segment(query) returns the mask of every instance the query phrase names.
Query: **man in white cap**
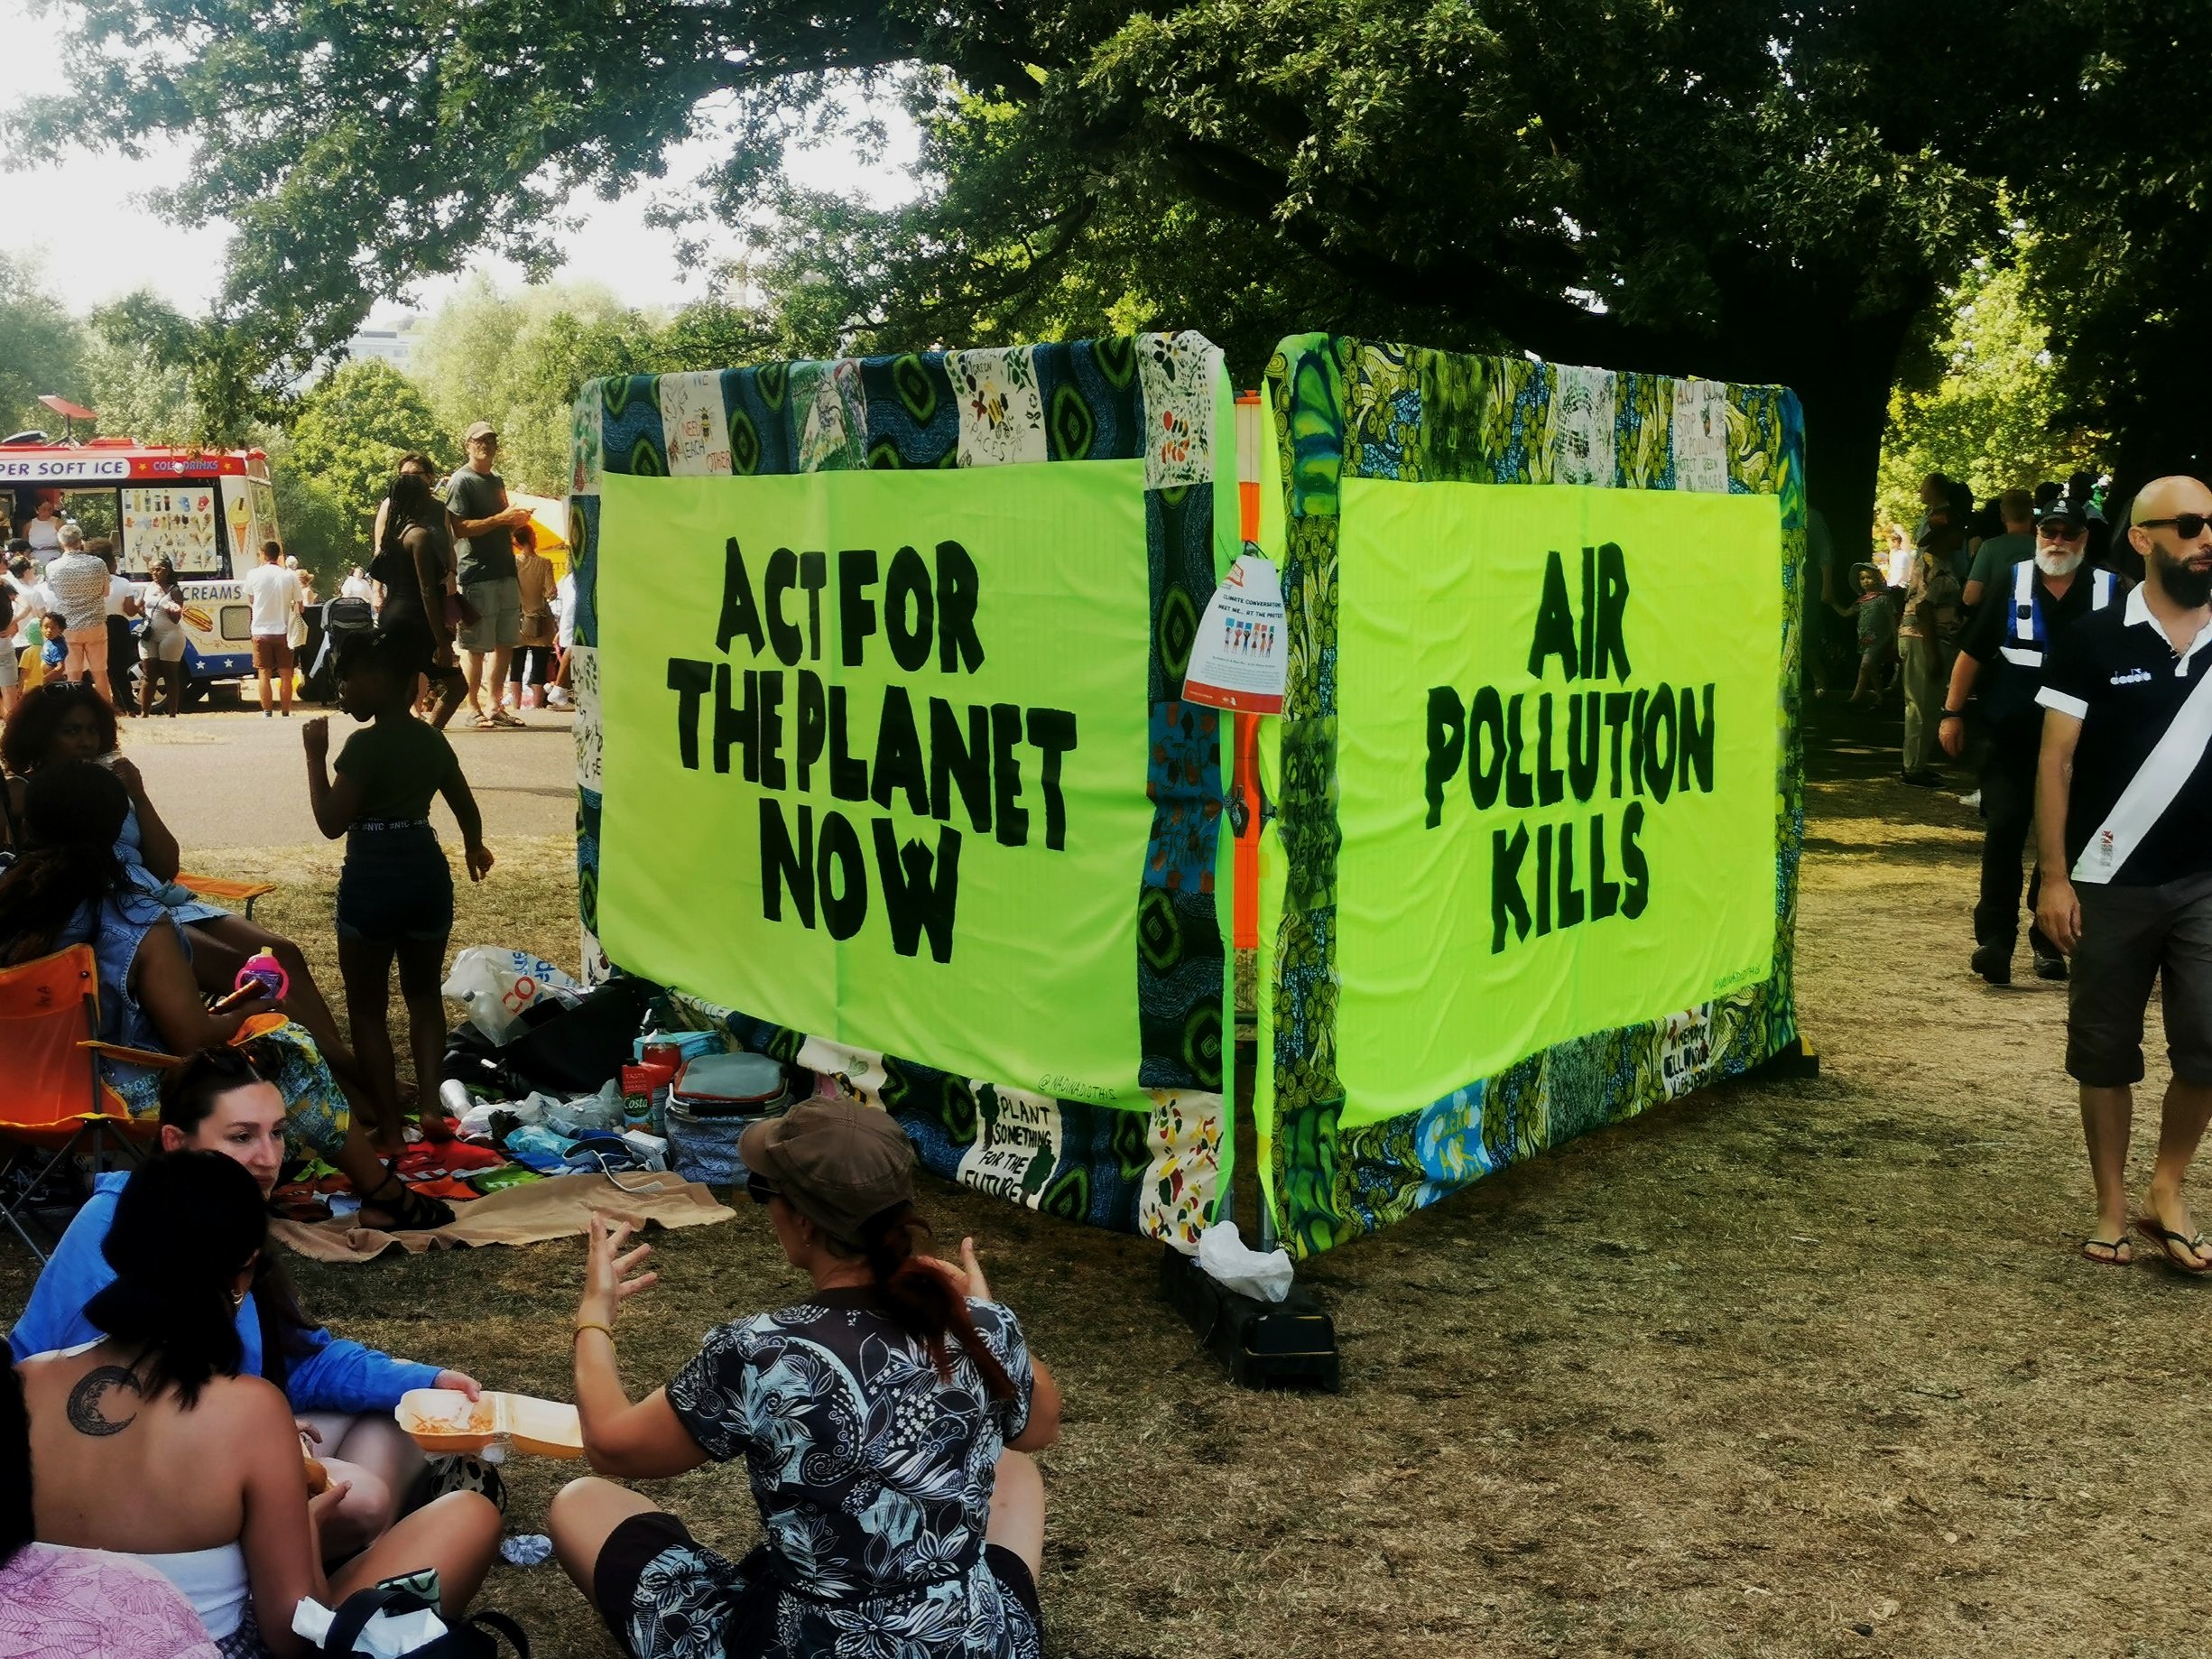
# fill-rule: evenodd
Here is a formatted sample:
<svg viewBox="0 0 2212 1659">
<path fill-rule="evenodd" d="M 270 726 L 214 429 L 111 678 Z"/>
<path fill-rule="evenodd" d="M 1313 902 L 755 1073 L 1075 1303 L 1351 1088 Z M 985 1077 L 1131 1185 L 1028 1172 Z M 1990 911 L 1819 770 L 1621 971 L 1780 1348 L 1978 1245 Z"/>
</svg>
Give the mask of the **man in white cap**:
<svg viewBox="0 0 2212 1659">
<path fill-rule="evenodd" d="M 509 505 L 504 482 L 495 470 L 499 436 L 490 422 L 478 421 L 465 433 L 467 461 L 449 481 L 447 505 L 465 612 L 458 642 L 466 656 L 467 699 L 479 729 L 525 724 L 500 708 L 501 689 L 506 682 L 511 655 L 520 638 L 521 601 L 512 532 L 530 517 L 527 507 Z M 492 701 L 488 712 L 478 699 L 486 676 L 487 655 Z"/>
</svg>

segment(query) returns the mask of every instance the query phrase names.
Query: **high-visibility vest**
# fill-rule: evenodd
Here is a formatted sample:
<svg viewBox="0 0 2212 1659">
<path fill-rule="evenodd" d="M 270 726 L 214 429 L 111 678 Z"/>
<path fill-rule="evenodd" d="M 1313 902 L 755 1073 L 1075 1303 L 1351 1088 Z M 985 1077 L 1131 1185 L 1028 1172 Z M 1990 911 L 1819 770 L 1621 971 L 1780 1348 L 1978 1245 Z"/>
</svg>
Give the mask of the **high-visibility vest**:
<svg viewBox="0 0 2212 1659">
<path fill-rule="evenodd" d="M 2038 568 L 2032 556 L 2015 564 L 2011 623 L 2001 653 L 2005 661 L 2022 667 L 2041 668 L 2049 635 L 2034 577 Z M 2117 576 L 2108 570 L 2097 569 L 2087 572 L 2092 584 L 2091 609 L 2101 610 L 2111 603 L 2117 591 Z"/>
</svg>

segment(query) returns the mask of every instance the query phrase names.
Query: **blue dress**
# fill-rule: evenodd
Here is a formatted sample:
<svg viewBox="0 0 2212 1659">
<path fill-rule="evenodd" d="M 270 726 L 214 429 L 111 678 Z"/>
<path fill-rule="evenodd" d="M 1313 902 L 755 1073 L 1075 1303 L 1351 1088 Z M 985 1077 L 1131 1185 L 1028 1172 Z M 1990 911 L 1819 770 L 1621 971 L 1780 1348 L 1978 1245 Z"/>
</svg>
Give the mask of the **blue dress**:
<svg viewBox="0 0 2212 1659">
<path fill-rule="evenodd" d="M 707 1659 L 727 1653 L 764 1651 L 773 1658 L 852 1654 L 912 1659 L 1036 1659 L 1041 1636 L 1028 1603 L 1000 1578 L 985 1547 L 996 1460 L 1028 1421 L 1035 1375 L 1018 1321 L 1007 1308 L 978 1300 L 967 1304 L 979 1333 L 1016 1387 L 1013 1400 L 992 1401 L 973 1362 L 957 1350 L 950 1380 L 940 1378 L 921 1346 L 879 1310 L 870 1291 L 819 1291 L 807 1302 L 718 1328 L 666 1390 L 676 1416 L 712 1459 L 745 1459 L 767 1542 L 737 1564 L 687 1539 L 658 1552 L 640 1571 L 622 1636 L 637 1659 Z M 773 1637 L 758 1647 L 747 1640 L 768 1627 Z"/>
<path fill-rule="evenodd" d="M 144 937 L 156 927 L 177 927 L 180 947 L 190 951 L 172 913 L 142 892 L 120 887 L 101 900 L 84 904 L 55 939 L 55 950 L 89 942 L 95 954 L 98 983 L 100 1042 L 143 1050 L 166 1052 L 166 1045 L 143 1006 L 132 996 L 129 973 Z M 132 1117 L 147 1117 L 158 1113 L 160 1070 L 102 1056 L 100 1061 L 104 1080 L 121 1097 Z"/>
<path fill-rule="evenodd" d="M 231 913 L 208 904 L 178 883 L 163 880 L 149 869 L 143 861 L 142 831 L 134 803 L 127 811 L 122 833 L 116 844 L 115 853 L 134 887 L 168 909 L 180 926 L 223 919 Z"/>
</svg>

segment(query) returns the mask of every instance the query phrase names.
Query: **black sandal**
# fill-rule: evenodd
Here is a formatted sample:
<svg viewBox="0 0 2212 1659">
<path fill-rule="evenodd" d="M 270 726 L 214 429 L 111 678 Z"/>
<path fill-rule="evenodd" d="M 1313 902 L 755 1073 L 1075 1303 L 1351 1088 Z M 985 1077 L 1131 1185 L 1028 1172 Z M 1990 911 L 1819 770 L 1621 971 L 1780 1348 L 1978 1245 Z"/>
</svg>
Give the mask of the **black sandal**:
<svg viewBox="0 0 2212 1659">
<path fill-rule="evenodd" d="M 2206 1248 L 2206 1239 L 2201 1231 L 2191 1237 L 2167 1228 L 2152 1215 L 2137 1217 L 2133 1224 L 2135 1229 L 2158 1245 L 2164 1261 L 2173 1270 L 2198 1276 L 2212 1274 L 2212 1263 L 2200 1263 L 2195 1259 L 2194 1253 Z M 2183 1251 L 2190 1254 L 2185 1258 Z"/>
<path fill-rule="evenodd" d="M 366 1227 L 366 1214 L 372 1207 L 387 1216 L 387 1224 L 377 1229 L 390 1232 L 431 1230 L 451 1224 L 457 1217 L 449 1203 L 412 1191 L 395 1172 L 388 1172 L 385 1181 L 372 1193 L 364 1196 L 360 1213 Z M 396 1191 L 396 1198 L 386 1196 Z"/>
</svg>

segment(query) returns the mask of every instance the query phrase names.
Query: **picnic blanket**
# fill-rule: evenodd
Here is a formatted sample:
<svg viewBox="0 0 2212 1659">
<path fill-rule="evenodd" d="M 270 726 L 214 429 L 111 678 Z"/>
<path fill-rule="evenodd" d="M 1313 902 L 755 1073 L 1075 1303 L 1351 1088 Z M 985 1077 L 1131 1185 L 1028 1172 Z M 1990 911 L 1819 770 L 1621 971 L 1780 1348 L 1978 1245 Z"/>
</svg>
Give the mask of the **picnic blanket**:
<svg viewBox="0 0 2212 1659">
<path fill-rule="evenodd" d="M 453 1223 L 436 1229 L 391 1232 L 357 1225 L 348 1217 L 313 1224 L 272 1219 L 270 1233 L 300 1255 L 326 1263 L 367 1262 L 395 1247 L 413 1252 L 484 1245 L 519 1245 L 586 1234 L 590 1215 L 596 1211 L 641 1228 L 687 1228 L 730 1219 L 734 1212 L 718 1201 L 706 1186 L 664 1172 L 640 1172 L 614 1177 L 601 1173 L 574 1174 L 532 1182 L 496 1191 L 460 1208 Z"/>
</svg>

